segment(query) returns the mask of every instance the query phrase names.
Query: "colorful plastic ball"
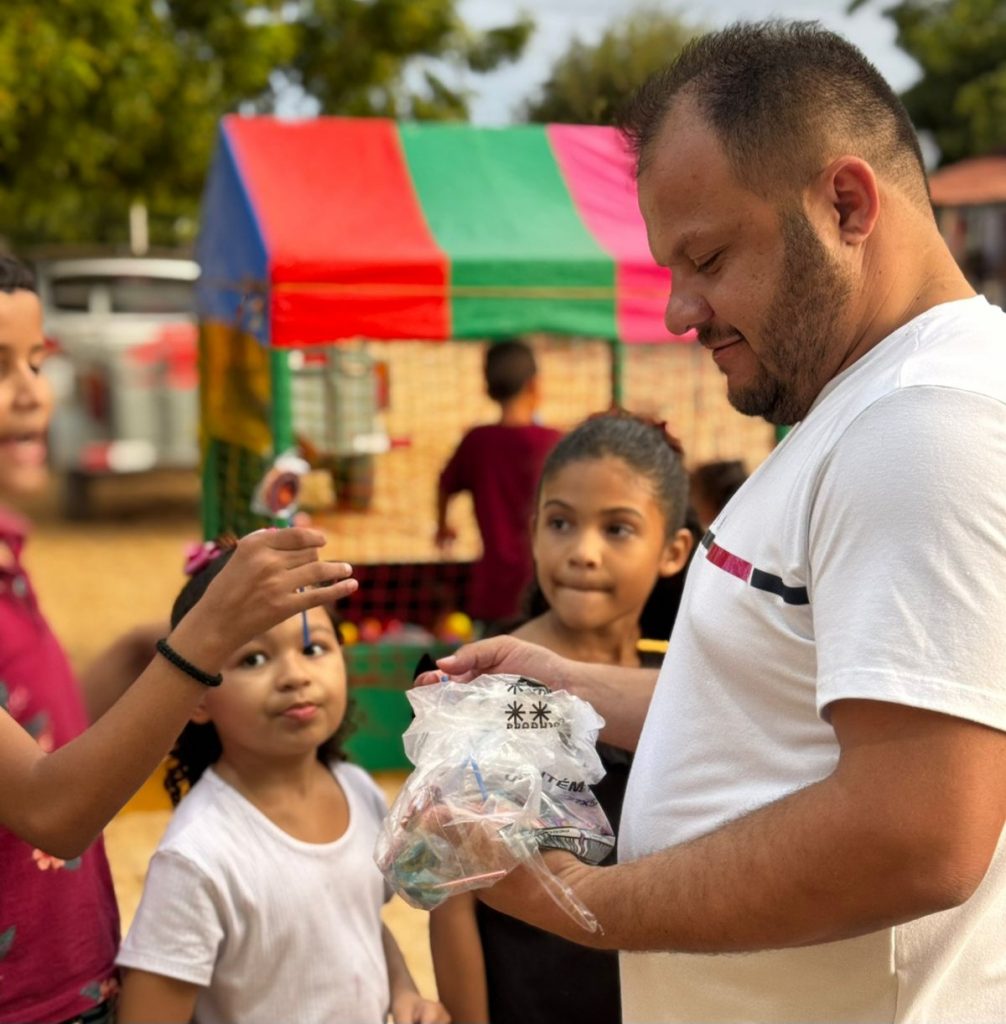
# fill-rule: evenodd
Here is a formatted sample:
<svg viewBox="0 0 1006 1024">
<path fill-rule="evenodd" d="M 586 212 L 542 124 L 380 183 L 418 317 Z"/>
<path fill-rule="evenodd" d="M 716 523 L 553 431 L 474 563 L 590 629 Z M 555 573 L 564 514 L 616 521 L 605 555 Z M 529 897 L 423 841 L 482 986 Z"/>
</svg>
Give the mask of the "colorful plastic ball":
<svg viewBox="0 0 1006 1024">
<path fill-rule="evenodd" d="M 360 640 L 360 631 L 356 624 L 346 620 L 339 625 L 339 631 L 343 644 L 347 646 L 355 644 Z"/>
<path fill-rule="evenodd" d="M 445 616 L 442 625 L 441 634 L 443 639 L 449 642 L 465 643 L 471 639 L 473 634 L 473 626 L 472 621 L 468 615 L 460 611 L 454 611 Z"/>
<path fill-rule="evenodd" d="M 383 629 L 380 619 L 372 618 L 366 618 L 360 623 L 359 630 L 359 638 L 361 643 L 374 643 L 378 641 L 382 635 Z"/>
</svg>

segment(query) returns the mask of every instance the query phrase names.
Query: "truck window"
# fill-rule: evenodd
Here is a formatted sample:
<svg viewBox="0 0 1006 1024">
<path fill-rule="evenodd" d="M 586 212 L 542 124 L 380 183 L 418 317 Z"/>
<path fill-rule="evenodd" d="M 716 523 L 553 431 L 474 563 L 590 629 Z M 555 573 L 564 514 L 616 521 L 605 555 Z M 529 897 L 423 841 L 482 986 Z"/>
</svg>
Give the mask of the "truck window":
<svg viewBox="0 0 1006 1024">
<path fill-rule="evenodd" d="M 52 302 L 55 309 L 64 311 L 87 312 L 91 307 L 91 292 L 99 288 L 107 291 L 111 313 L 127 314 L 191 314 L 194 309 L 194 285 L 188 281 L 140 276 L 123 277 L 93 276 L 60 277 L 51 283 Z"/>
</svg>

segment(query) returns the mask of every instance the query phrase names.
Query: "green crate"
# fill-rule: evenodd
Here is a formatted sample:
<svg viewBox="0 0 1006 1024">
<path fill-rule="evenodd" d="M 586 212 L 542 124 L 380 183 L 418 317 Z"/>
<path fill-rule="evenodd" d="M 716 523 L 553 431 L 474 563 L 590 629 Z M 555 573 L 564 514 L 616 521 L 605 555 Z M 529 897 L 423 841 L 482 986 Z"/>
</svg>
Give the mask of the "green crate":
<svg viewBox="0 0 1006 1024">
<path fill-rule="evenodd" d="M 401 736 L 412 719 L 411 709 L 404 691 L 363 687 L 352 687 L 349 694 L 353 703 L 353 717 L 356 727 L 344 746 L 352 761 L 369 771 L 388 771 L 411 770 L 412 766 L 405 755 Z"/>
<path fill-rule="evenodd" d="M 378 643 L 373 644 L 357 643 L 343 647 L 349 685 L 353 687 L 406 690 L 411 686 L 416 665 L 424 653 L 436 659 L 452 652 L 458 645 L 442 643 L 435 643 L 423 646 L 408 644 Z"/>
<path fill-rule="evenodd" d="M 351 644 L 343 648 L 356 728 L 346 743 L 346 748 L 353 762 L 370 771 L 410 770 L 412 766 L 405 755 L 401 736 L 412 720 L 412 712 L 405 693 L 411 686 L 416 664 L 425 652 L 437 659 L 455 649 L 457 645 L 443 644 L 423 646 L 384 644 Z"/>
</svg>

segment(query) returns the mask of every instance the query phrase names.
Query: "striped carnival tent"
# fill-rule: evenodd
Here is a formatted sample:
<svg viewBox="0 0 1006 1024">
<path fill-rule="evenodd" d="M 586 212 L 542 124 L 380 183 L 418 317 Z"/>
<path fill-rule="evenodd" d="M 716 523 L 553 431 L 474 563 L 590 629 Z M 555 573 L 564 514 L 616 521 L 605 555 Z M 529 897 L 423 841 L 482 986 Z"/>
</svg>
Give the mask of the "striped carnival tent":
<svg viewBox="0 0 1006 1024">
<path fill-rule="evenodd" d="M 262 525 L 249 510 L 249 495 L 270 459 L 305 442 L 362 470 L 365 508 L 372 490 L 372 455 L 358 456 L 332 433 L 366 435 L 374 411 L 365 405 L 374 392 L 349 361 L 378 361 L 382 342 L 487 340 L 512 335 L 574 336 L 611 349 L 611 383 L 606 400 L 618 399 L 624 348 L 672 340 L 662 322 L 671 276 L 653 263 L 637 201 L 630 154 L 614 128 L 560 125 L 490 128 L 459 124 L 400 124 L 389 120 L 322 117 L 304 121 L 232 116 L 223 119 L 203 201 L 199 244 L 200 420 L 203 454 L 204 529 L 208 535 Z M 569 409 L 571 422 L 598 404 L 597 396 Z M 363 403 L 347 400 L 354 374 Z M 355 484 L 341 480 L 340 493 L 351 493 Z"/>
<path fill-rule="evenodd" d="M 653 263 L 637 201 L 631 156 L 614 128 L 559 125 L 501 127 L 326 117 L 300 122 L 232 116 L 223 120 L 204 196 L 198 254 L 199 363 L 204 535 L 266 526 L 252 498 L 282 452 L 297 451 L 310 462 L 312 477 L 330 475 L 339 503 L 324 527 L 355 566 L 362 586 L 341 614 L 359 627 L 397 622 L 431 629 L 450 610 L 463 610 L 470 562 L 444 562 L 432 547 L 436 477 L 464 429 L 486 417 L 480 342 L 517 334 L 529 340 L 541 368 L 543 421 L 565 429 L 615 400 L 672 423 L 698 455 L 758 459 L 772 445 L 769 427 L 744 424 L 728 406 L 716 367 L 685 337 L 668 336 L 663 320 L 671 274 Z M 354 699 L 365 717 L 352 753 L 369 768 L 407 767 L 400 738 L 411 713 L 403 695 L 420 652 L 441 648 L 363 641 L 345 648 Z M 671 610 L 677 594 L 659 600 Z"/>
<path fill-rule="evenodd" d="M 662 318 L 670 276 L 652 262 L 637 204 L 630 156 L 614 128 L 561 125 L 491 128 L 439 123 L 401 124 L 381 119 L 323 118 L 298 122 L 231 116 L 223 120 L 204 205 L 199 257 L 203 272 L 200 299 L 202 317 L 232 323 L 252 293 L 265 301 L 253 326 L 260 341 L 282 349 L 360 336 L 376 339 L 459 339 L 545 331 L 638 342 L 668 341 Z"/>
</svg>

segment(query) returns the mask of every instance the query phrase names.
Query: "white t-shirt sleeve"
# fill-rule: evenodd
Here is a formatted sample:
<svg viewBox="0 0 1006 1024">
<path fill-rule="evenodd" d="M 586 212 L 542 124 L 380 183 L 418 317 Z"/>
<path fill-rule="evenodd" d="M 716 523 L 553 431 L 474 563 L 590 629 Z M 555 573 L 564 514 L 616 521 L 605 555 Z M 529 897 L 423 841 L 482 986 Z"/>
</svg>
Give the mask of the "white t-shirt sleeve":
<svg viewBox="0 0 1006 1024">
<path fill-rule="evenodd" d="M 363 768 L 348 762 L 341 762 L 336 769 L 344 786 L 351 787 L 359 797 L 374 828 L 379 830 L 388 813 L 388 805 L 385 795 L 374 779 Z M 391 900 L 396 893 L 388 881 L 384 878 L 384 902 Z"/>
<path fill-rule="evenodd" d="M 822 467 L 809 528 L 810 595 L 818 662 L 818 711 L 826 716 L 828 704 L 843 698 L 876 699 L 941 712 L 1006 730 L 1006 485 L 987 467 L 1006 464 L 1006 406 L 992 398 L 952 388 L 921 386 L 902 389 L 872 405 L 850 425 Z"/>
<path fill-rule="evenodd" d="M 345 760 L 334 765 L 336 775 L 342 784 L 351 789 L 360 800 L 369 819 L 379 825 L 388 814 L 388 804 L 383 792 L 374 779 L 362 768 Z"/>
<path fill-rule="evenodd" d="M 152 858 L 138 910 L 117 958 L 118 964 L 202 986 L 210 984 L 224 931 L 214 886 L 206 875 L 184 855 L 168 850 L 160 850 Z"/>
</svg>

